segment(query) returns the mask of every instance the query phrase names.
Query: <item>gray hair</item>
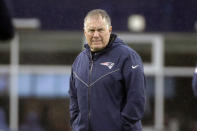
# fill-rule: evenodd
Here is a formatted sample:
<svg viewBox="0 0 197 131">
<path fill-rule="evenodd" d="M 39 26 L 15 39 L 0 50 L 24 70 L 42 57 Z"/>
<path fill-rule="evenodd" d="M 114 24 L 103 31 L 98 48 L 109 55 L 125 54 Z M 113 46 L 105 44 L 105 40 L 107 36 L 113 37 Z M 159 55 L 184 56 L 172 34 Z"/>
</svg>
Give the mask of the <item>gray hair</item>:
<svg viewBox="0 0 197 131">
<path fill-rule="evenodd" d="M 90 11 L 89 11 L 85 17 L 84 20 L 84 26 L 85 28 L 85 24 L 88 18 L 92 17 L 96 17 L 101 16 L 103 20 L 104 19 L 105 19 L 109 27 L 110 25 L 111 27 L 111 21 L 110 17 L 106 11 L 101 9 L 95 9 Z"/>
</svg>

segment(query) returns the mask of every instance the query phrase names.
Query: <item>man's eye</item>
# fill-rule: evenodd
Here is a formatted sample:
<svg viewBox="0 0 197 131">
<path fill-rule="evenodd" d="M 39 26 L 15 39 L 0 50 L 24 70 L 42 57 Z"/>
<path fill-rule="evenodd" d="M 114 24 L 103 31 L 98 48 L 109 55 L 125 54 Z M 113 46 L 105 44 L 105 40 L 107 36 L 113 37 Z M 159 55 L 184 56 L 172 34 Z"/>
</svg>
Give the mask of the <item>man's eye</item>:
<svg viewBox="0 0 197 131">
<path fill-rule="evenodd" d="M 89 32 L 94 32 L 94 30 L 89 30 Z"/>
<path fill-rule="evenodd" d="M 99 32 L 102 32 L 104 30 L 102 29 L 98 29 Z"/>
</svg>

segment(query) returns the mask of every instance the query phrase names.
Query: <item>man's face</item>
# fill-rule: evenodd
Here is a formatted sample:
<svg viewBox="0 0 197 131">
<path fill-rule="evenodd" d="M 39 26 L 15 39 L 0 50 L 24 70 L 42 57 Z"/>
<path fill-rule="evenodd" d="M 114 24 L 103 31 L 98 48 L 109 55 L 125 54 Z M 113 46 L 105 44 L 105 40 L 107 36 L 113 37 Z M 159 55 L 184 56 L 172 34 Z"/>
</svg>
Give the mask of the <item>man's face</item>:
<svg viewBox="0 0 197 131">
<path fill-rule="evenodd" d="M 100 16 L 96 17 L 90 17 L 86 20 L 84 29 L 84 33 L 89 46 L 90 46 L 91 51 L 93 52 L 98 51 L 106 47 L 109 41 L 111 32 L 112 31 L 112 27 L 108 25 L 105 19 L 101 19 L 103 18 Z"/>
</svg>

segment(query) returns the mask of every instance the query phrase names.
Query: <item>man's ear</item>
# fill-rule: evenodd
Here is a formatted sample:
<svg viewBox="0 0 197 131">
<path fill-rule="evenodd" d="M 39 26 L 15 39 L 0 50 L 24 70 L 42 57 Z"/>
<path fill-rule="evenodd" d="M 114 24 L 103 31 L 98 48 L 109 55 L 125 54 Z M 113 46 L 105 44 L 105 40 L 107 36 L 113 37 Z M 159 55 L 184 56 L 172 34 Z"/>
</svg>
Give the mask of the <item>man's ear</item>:
<svg viewBox="0 0 197 131">
<path fill-rule="evenodd" d="M 84 35 L 86 35 L 86 33 L 85 28 L 83 29 Z"/>
<path fill-rule="evenodd" d="M 112 26 L 110 26 L 109 28 L 110 34 L 112 31 Z"/>
</svg>

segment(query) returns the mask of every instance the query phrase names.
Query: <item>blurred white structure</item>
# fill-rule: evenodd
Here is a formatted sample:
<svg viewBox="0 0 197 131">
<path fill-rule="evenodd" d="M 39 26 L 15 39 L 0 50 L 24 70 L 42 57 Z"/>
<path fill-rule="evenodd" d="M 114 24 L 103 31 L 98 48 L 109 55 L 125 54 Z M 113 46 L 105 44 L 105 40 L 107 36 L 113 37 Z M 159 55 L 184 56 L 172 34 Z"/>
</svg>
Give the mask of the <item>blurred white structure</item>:
<svg viewBox="0 0 197 131">
<path fill-rule="evenodd" d="M 10 61 L 11 61 L 10 68 L 10 89 L 9 87 L 10 91 L 10 127 L 11 131 L 17 131 L 18 127 L 18 112 L 19 114 L 18 109 L 18 73 L 19 57 L 19 39 L 18 35 L 15 35 L 14 39 L 11 42 L 11 52 L 10 50 L 11 55 L 9 56 L 11 56 Z"/>
<path fill-rule="evenodd" d="M 35 18 L 14 18 L 13 21 L 14 26 L 19 29 L 37 29 L 41 27 L 41 23 L 39 19 Z"/>
<path fill-rule="evenodd" d="M 144 31 L 144 30 L 146 26 L 146 22 L 144 16 L 137 14 L 129 16 L 128 21 L 128 27 L 130 30 L 131 31 L 136 32 L 140 32 Z"/>
</svg>

